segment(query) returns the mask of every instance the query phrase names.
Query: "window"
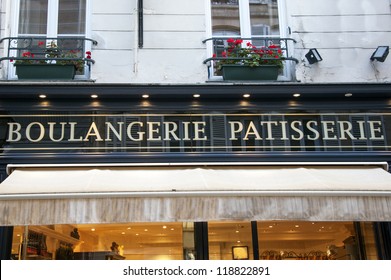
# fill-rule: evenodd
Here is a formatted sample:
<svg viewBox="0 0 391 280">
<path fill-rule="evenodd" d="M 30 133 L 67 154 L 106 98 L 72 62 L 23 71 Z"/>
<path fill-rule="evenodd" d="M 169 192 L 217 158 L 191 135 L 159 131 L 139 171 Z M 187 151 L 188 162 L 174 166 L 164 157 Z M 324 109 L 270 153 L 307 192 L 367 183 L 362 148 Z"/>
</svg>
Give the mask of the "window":
<svg viewBox="0 0 391 280">
<path fill-rule="evenodd" d="M 67 224 L 45 225 L 15 226 L 13 235 L 12 250 L 12 259 L 17 260 L 63 260 L 67 259 L 84 260 L 162 260 L 171 260 L 194 259 L 194 226 L 192 222 L 181 223 L 177 222 L 169 223 L 137 223 L 115 224 L 83 224 L 73 225 Z"/>
<path fill-rule="evenodd" d="M 15 16 L 15 25 L 13 29 L 12 37 L 27 37 L 70 38 L 87 38 L 87 10 L 90 0 L 20 0 L 14 2 L 14 9 L 19 12 Z M 87 76 L 88 68 L 78 73 L 78 78 L 82 78 Z M 14 67 L 10 67 L 10 77 L 15 77 Z M 77 39 L 73 42 L 75 49 L 77 44 L 83 42 Z M 84 49 L 90 49 L 91 45 L 85 45 Z M 67 47 L 72 48 L 69 44 Z M 86 44 L 90 44 L 86 40 Z"/>
<path fill-rule="evenodd" d="M 47 35 L 48 37 L 67 36 L 86 36 L 86 4 L 87 0 L 20 0 L 18 32 L 18 36 L 24 36 Z"/>
<path fill-rule="evenodd" d="M 276 0 L 211 0 L 212 28 L 212 36 L 221 36 L 240 35 L 241 37 L 262 36 L 279 36 L 280 34 L 279 14 L 278 1 Z"/>
<path fill-rule="evenodd" d="M 214 54 L 214 50 L 222 50 L 227 47 L 226 42 L 223 38 L 231 37 L 252 38 L 252 44 L 258 46 L 263 46 L 266 40 L 257 40 L 253 37 L 263 37 L 272 38 L 286 37 L 286 26 L 283 7 L 284 0 L 210 0 L 210 13 L 211 18 L 209 36 L 214 38 L 222 37 L 222 40 L 214 40 L 214 47 L 212 43 L 208 44 L 209 58 Z M 290 80 L 289 63 L 284 62 L 285 65 L 283 75 L 280 77 L 285 80 Z M 220 73 L 216 73 L 212 66 L 210 70 L 210 78 Z"/>
</svg>

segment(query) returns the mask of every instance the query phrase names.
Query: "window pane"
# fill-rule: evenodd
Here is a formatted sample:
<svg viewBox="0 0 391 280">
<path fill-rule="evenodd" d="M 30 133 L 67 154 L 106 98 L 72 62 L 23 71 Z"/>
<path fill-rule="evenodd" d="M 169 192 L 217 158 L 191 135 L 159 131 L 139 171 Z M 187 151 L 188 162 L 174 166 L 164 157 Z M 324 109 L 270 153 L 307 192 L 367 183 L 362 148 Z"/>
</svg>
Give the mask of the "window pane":
<svg viewBox="0 0 391 280">
<path fill-rule="evenodd" d="M 211 0 L 212 14 L 212 30 L 213 36 L 219 35 L 226 36 L 235 35 L 239 35 L 240 33 L 239 5 L 238 0 Z"/>
<path fill-rule="evenodd" d="M 14 231 L 12 249 L 12 259 L 21 260 L 51 260 L 55 259 L 60 260 L 68 259 L 85 260 L 104 260 L 108 259 L 145 260 L 181 260 L 185 258 L 194 259 L 194 231 L 193 223 L 174 223 L 139 223 L 117 224 L 86 224 L 72 225 L 68 224 L 58 225 L 49 225 L 45 226 L 41 225 L 24 227 L 15 227 Z M 184 232 L 186 232 L 188 236 L 184 237 Z"/>
<path fill-rule="evenodd" d="M 364 239 L 364 243 L 366 254 L 366 259 L 369 260 L 377 260 L 378 258 L 378 254 L 376 245 L 375 240 L 375 236 L 374 232 L 373 223 L 366 222 L 362 222 L 361 224 L 360 222 L 363 237 Z"/>
<path fill-rule="evenodd" d="M 304 260 L 354 260 L 359 258 L 358 253 L 358 245 L 355 236 L 355 232 L 353 222 L 287 222 L 280 221 L 276 222 L 258 222 L 258 231 L 260 259 L 279 260 L 287 260 L 291 259 Z"/>
<path fill-rule="evenodd" d="M 208 222 L 209 258 L 209 260 L 218 260 L 253 259 L 252 237 L 251 232 L 251 222 Z"/>
<path fill-rule="evenodd" d="M 48 1 L 49 0 L 21 0 L 20 3 L 19 28 L 19 34 L 46 34 L 47 30 Z"/>
<path fill-rule="evenodd" d="M 58 28 L 58 34 L 85 34 L 86 7 L 86 0 L 60 0 L 59 3 Z"/>
<path fill-rule="evenodd" d="M 252 36 L 269 35 L 279 35 L 278 7 L 277 0 L 250 0 L 250 14 L 251 28 Z"/>
</svg>

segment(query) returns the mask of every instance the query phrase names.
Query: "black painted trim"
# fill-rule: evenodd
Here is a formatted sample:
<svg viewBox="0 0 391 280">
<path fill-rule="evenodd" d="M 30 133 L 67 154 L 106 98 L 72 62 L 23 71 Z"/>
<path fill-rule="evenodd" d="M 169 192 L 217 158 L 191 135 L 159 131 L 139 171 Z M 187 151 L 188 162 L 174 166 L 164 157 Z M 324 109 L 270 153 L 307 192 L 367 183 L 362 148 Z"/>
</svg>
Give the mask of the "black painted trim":
<svg viewBox="0 0 391 280">
<path fill-rule="evenodd" d="M 3 260 L 9 260 L 11 259 L 12 247 L 13 231 L 13 227 L 0 227 L 0 259 Z"/>
<path fill-rule="evenodd" d="M 209 258 L 209 251 L 208 230 L 208 223 L 206 222 L 194 222 L 194 235 L 196 255 L 196 259 L 199 260 L 208 260 Z"/>
<path fill-rule="evenodd" d="M 294 93 L 301 93 L 299 100 L 332 100 L 341 99 L 346 100 L 345 93 L 351 93 L 354 95 L 347 100 L 356 100 L 362 98 L 372 100 L 380 98 L 387 98 L 391 97 L 391 88 L 389 84 L 375 83 L 351 83 L 317 84 L 283 83 L 254 84 L 242 83 L 243 84 L 221 83 L 189 84 L 162 85 L 158 84 L 147 85 L 141 84 L 105 84 L 83 83 L 77 82 L 45 84 L 41 83 L 15 82 L 3 82 L 0 88 L 0 99 L 9 99 L 30 98 L 34 99 L 41 93 L 47 94 L 50 98 L 70 100 L 70 98 L 75 99 L 90 99 L 90 94 L 98 94 L 100 99 L 110 100 L 117 99 L 139 99 L 142 94 L 148 93 L 152 99 L 159 100 L 170 100 L 174 99 L 187 100 L 192 99 L 194 93 L 198 93 L 202 95 L 200 100 L 213 99 L 234 99 L 241 98 L 242 94 L 246 93 L 250 93 L 253 99 L 267 99 L 280 101 L 286 99 L 291 99 Z"/>
<path fill-rule="evenodd" d="M 257 221 L 251 221 L 251 227 L 252 237 L 253 255 L 254 260 L 259 260 L 260 255 L 259 254 L 259 247 L 258 234 Z"/>
</svg>

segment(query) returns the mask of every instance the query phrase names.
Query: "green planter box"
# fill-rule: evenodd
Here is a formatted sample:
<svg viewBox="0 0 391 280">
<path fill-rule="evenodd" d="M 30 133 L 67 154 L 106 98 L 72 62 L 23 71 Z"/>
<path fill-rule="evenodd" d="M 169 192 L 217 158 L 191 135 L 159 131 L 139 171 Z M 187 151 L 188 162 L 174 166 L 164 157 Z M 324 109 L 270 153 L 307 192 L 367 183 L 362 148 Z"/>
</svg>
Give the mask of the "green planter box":
<svg viewBox="0 0 391 280">
<path fill-rule="evenodd" d="M 18 75 L 18 79 L 31 79 L 54 80 L 69 80 L 74 78 L 76 72 L 76 68 L 72 65 L 43 64 L 28 64 L 22 65 L 18 64 L 15 65 L 16 69 L 16 74 Z"/>
<path fill-rule="evenodd" d="M 253 67 L 240 65 L 223 65 L 222 68 L 223 79 L 226 80 L 277 80 L 279 72 L 279 66 L 270 65 L 258 66 Z"/>
</svg>

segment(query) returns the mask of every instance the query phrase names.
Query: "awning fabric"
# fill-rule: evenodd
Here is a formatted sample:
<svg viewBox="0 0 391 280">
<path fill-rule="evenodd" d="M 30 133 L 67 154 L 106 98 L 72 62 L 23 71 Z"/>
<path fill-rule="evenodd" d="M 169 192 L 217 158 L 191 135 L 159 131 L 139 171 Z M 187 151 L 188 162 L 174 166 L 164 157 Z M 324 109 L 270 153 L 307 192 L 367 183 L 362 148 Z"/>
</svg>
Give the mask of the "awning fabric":
<svg viewBox="0 0 391 280">
<path fill-rule="evenodd" d="M 137 166 L 101 165 L 89 166 L 79 165 L 67 166 L 63 165 L 51 166 L 11 166 L 12 172 L 4 182 L 0 184 L 0 225 L 88 223 L 100 223 L 177 221 L 234 220 L 307 220 L 340 221 L 344 220 L 365 221 L 391 221 L 391 176 L 381 164 L 312 164 L 227 165 L 205 165 L 191 166 L 175 165 Z"/>
</svg>

